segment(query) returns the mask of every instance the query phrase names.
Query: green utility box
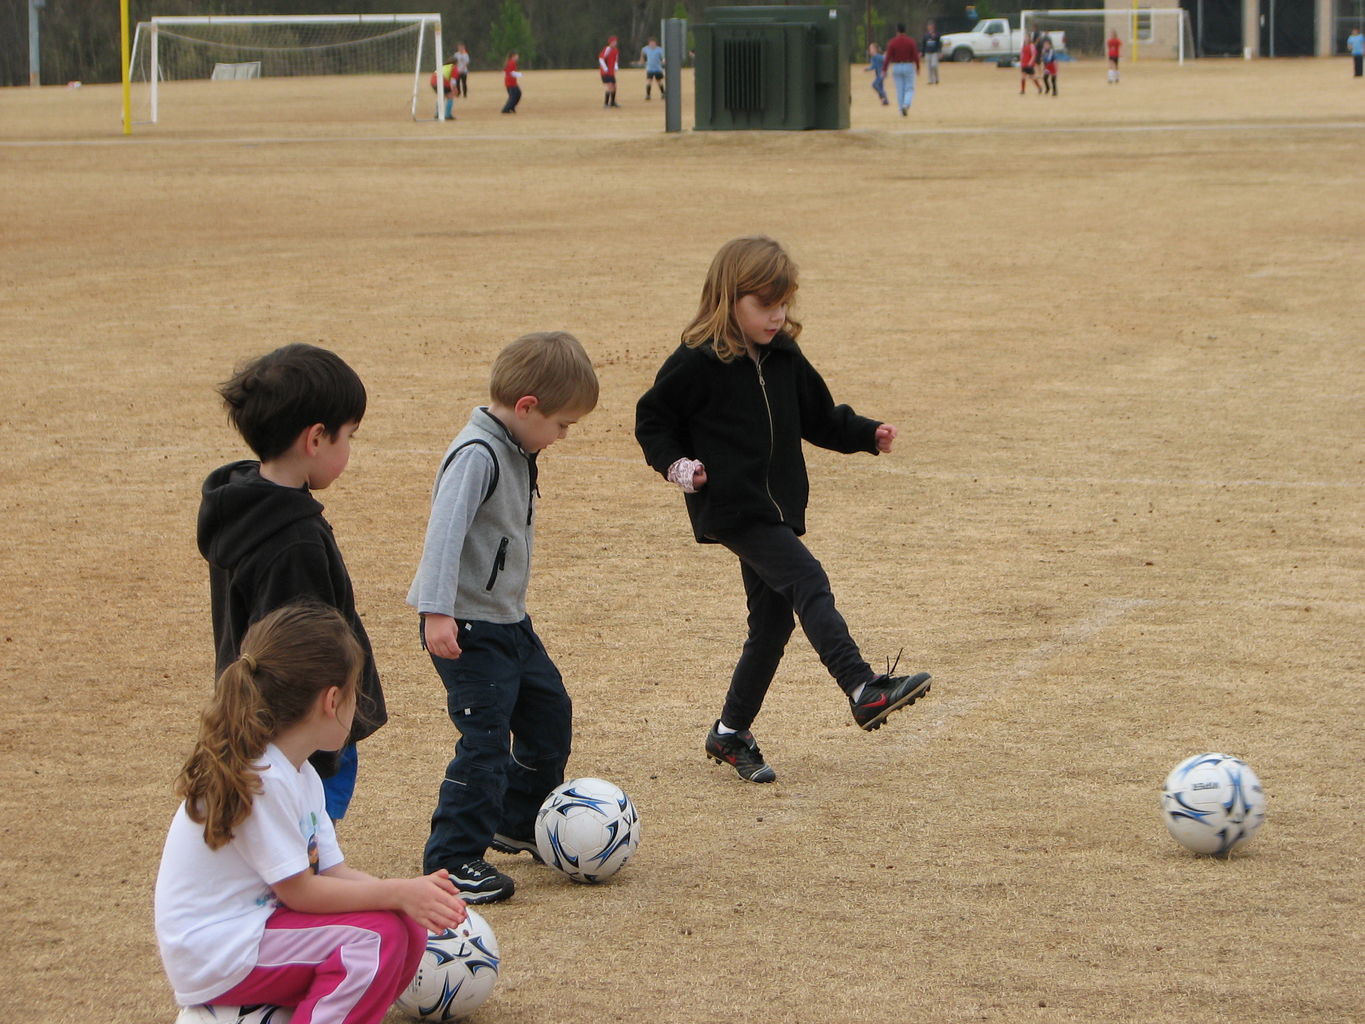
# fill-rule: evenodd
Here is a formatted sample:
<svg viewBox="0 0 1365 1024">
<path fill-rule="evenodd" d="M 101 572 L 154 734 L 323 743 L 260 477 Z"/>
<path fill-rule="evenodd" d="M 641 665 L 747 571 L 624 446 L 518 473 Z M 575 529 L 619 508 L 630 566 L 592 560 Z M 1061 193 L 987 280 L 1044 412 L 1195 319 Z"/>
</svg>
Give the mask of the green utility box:
<svg viewBox="0 0 1365 1024">
<path fill-rule="evenodd" d="M 848 129 L 849 123 L 852 22 L 847 10 L 821 6 L 739 6 L 707 9 L 705 22 L 691 26 L 695 41 L 695 129 L 700 130 L 775 130 Z"/>
</svg>

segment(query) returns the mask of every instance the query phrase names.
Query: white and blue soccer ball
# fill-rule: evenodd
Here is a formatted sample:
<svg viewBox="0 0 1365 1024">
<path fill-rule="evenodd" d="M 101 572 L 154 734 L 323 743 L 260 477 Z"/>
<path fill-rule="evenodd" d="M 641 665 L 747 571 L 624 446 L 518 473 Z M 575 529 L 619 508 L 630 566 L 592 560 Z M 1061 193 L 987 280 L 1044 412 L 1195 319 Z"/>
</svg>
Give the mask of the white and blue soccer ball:
<svg viewBox="0 0 1365 1024">
<path fill-rule="evenodd" d="M 465 1017 L 484 1003 L 492 993 L 499 977 L 500 957 L 498 944 L 490 925 L 472 908 L 468 908 L 467 920 L 455 928 L 428 936 L 426 948 L 414 978 L 394 1005 L 419 1021 L 448 1022 Z"/>
<path fill-rule="evenodd" d="M 293 1015 L 293 1009 L 271 1005 L 212 1005 L 207 1004 L 184 1007 L 176 1019 L 176 1024 L 288 1024 Z"/>
<path fill-rule="evenodd" d="M 543 863 L 560 871 L 576 882 L 595 883 L 608 879 L 623 867 L 639 845 L 641 829 L 639 816 L 631 800 L 619 787 L 605 780 L 590 777 L 571 780 L 554 789 L 542 804 L 535 823 L 535 840 Z"/>
<path fill-rule="evenodd" d="M 1266 800 L 1260 780 L 1250 766 L 1236 757 L 1212 752 L 1192 756 L 1179 763 L 1166 778 L 1162 797 L 1163 817 L 1169 833 L 1187 849 L 1200 854 L 1226 855 L 1249 840 L 1265 819 Z"/>
</svg>

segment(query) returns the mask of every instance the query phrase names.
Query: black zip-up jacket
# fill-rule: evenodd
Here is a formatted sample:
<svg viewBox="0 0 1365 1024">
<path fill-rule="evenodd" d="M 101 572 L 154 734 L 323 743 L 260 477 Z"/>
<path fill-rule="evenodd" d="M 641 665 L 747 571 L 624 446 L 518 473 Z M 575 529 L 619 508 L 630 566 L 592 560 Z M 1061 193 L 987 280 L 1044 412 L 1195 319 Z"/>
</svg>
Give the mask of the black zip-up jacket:
<svg viewBox="0 0 1365 1024">
<path fill-rule="evenodd" d="M 238 657 L 243 636 L 250 625 L 278 607 L 305 598 L 336 608 L 351 626 L 365 653 L 352 741 L 370 735 L 387 720 L 385 702 L 369 638 L 357 612 L 351 580 L 322 507 L 307 488 L 284 487 L 260 477 L 258 461 L 239 461 L 216 469 L 204 482 L 198 520 L 198 547 L 208 564 L 217 674 Z M 335 774 L 336 756 L 324 751 L 311 758 L 322 775 Z"/>
<path fill-rule="evenodd" d="M 701 460 L 707 471 L 707 484 L 696 493 L 684 495 L 697 542 L 715 542 L 715 533 L 759 522 L 784 523 L 803 535 L 809 487 L 801 440 L 841 453 L 877 452 L 875 433 L 881 422 L 857 415 L 848 405 L 835 405 L 826 384 L 789 335 L 780 331 L 767 346 L 760 347 L 757 361 L 744 357 L 723 363 L 709 342 L 693 348 L 682 344 L 666 359 L 652 386 L 637 402 L 636 435 L 648 463 L 663 475 L 680 457 Z"/>
</svg>

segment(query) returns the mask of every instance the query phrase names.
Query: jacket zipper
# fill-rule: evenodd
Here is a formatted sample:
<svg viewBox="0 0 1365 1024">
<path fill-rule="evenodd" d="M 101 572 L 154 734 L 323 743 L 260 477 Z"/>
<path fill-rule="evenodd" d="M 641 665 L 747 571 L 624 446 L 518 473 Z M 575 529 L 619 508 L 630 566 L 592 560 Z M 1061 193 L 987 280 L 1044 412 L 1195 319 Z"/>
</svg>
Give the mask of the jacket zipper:
<svg viewBox="0 0 1365 1024">
<path fill-rule="evenodd" d="M 767 466 L 765 470 L 765 490 L 770 500 L 778 512 L 780 521 L 785 522 L 785 515 L 780 505 L 772 495 L 769 481 L 771 466 L 774 457 L 775 441 L 775 429 L 771 407 L 766 389 L 766 382 L 762 372 L 761 363 L 766 354 L 755 357 L 754 361 L 768 419 L 769 433 L 769 456 Z"/>
<path fill-rule="evenodd" d="M 509 538 L 503 536 L 494 559 L 491 573 L 486 586 L 486 591 L 491 591 L 495 584 L 500 571 L 505 568 L 506 555 L 509 544 Z"/>
</svg>

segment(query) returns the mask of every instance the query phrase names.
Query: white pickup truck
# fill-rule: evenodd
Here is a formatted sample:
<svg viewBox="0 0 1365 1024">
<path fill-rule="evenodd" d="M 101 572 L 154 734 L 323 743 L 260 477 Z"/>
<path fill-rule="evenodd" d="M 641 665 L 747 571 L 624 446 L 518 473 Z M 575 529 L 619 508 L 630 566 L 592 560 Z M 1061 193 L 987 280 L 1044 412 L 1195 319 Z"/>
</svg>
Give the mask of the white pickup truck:
<svg viewBox="0 0 1365 1024">
<path fill-rule="evenodd" d="M 991 18 L 981 20 L 972 31 L 946 34 L 941 37 L 943 59 L 966 62 L 975 59 L 992 60 L 1004 65 L 1010 65 L 1017 61 L 1021 49 L 1022 33 L 1019 28 L 1012 28 L 1007 18 Z M 1047 34 L 1056 52 L 1062 54 L 1066 50 L 1064 33 L 1060 31 L 1052 31 Z"/>
</svg>

